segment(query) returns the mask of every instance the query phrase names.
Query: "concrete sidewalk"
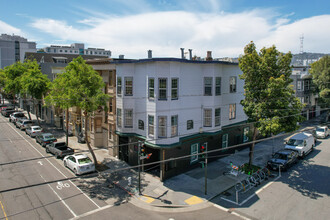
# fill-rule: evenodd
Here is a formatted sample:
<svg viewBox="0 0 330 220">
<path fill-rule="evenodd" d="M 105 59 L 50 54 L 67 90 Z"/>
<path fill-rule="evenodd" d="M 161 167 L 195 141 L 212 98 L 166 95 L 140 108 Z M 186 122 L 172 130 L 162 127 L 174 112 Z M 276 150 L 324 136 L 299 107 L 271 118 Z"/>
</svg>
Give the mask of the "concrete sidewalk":
<svg viewBox="0 0 330 220">
<path fill-rule="evenodd" d="M 230 161 L 235 165 L 241 165 L 249 161 L 249 149 L 245 149 L 229 156 L 219 159 L 208 164 L 207 175 L 207 194 L 205 194 L 205 168 L 197 168 L 169 179 L 162 182 L 157 177 L 145 172 L 141 172 L 141 194 L 139 194 L 138 185 L 138 172 L 122 161 L 110 156 L 107 149 L 93 148 L 98 161 L 110 168 L 104 172 L 101 172 L 102 177 L 115 186 L 117 186 L 117 190 L 124 190 L 132 197 L 128 200 L 133 204 L 142 208 L 153 210 L 159 210 L 164 211 L 170 207 L 172 211 L 194 210 L 203 208 L 209 205 L 208 201 L 231 188 L 239 181 L 247 177 L 243 174 L 236 177 L 228 175 L 223 175 L 223 172 L 230 170 Z M 255 145 L 254 158 L 254 164 L 261 167 L 265 166 L 267 161 L 273 153 L 284 147 L 284 137 L 279 137 L 271 140 L 263 141 Z M 86 144 L 77 143 L 77 136 L 69 137 L 69 146 L 77 152 L 83 151 L 90 156 L 88 149 Z M 65 131 L 51 127 L 43 123 L 42 125 L 46 131 L 53 133 L 60 141 L 65 141 Z M 319 119 L 315 118 L 302 124 L 302 128 L 307 129 L 314 125 L 320 124 Z M 35 115 L 31 115 L 35 121 Z M 116 169 L 118 171 L 113 173 Z"/>
</svg>

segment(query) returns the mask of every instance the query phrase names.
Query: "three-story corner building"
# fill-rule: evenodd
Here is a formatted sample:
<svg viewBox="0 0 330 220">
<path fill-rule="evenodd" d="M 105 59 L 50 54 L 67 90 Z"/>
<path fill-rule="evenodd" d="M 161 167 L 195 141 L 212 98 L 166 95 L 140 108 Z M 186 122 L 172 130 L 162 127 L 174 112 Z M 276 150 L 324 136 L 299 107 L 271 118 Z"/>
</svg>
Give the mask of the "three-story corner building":
<svg viewBox="0 0 330 220">
<path fill-rule="evenodd" d="M 200 61 L 172 58 L 150 58 L 137 60 L 122 60 L 114 61 L 116 65 L 116 132 L 119 138 L 119 158 L 133 165 L 137 163 L 138 148 L 137 141 L 143 141 L 146 147 L 146 153 L 152 153 L 151 158 L 143 163 L 159 161 L 188 155 L 190 157 L 180 160 L 175 160 L 159 164 L 158 169 L 161 180 L 180 173 L 199 165 L 200 156 L 194 155 L 200 151 L 201 145 L 207 143 L 208 150 L 219 150 L 211 154 L 212 156 L 223 154 L 229 146 L 248 142 L 251 125 L 246 123 L 247 118 L 239 101 L 244 100 L 243 80 L 239 79 L 240 70 L 238 64 L 220 61 Z"/>
</svg>

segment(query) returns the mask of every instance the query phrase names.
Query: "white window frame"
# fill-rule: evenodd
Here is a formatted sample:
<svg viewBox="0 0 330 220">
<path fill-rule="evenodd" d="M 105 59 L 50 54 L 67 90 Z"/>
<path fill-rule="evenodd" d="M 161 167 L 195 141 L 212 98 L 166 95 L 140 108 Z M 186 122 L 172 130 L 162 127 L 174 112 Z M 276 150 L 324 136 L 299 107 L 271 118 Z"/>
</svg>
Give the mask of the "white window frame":
<svg viewBox="0 0 330 220">
<path fill-rule="evenodd" d="M 150 136 L 154 136 L 154 125 L 155 119 L 154 121 L 155 116 L 151 115 L 148 115 L 148 135 Z M 152 122 L 151 124 L 151 120 L 152 118 Z"/>
<path fill-rule="evenodd" d="M 228 134 L 223 134 L 222 137 L 222 149 L 224 149 L 228 148 Z"/>
<path fill-rule="evenodd" d="M 221 94 L 221 77 L 216 77 L 215 80 L 215 94 L 216 96 L 220 96 Z"/>
<path fill-rule="evenodd" d="M 204 96 L 212 96 L 212 92 L 213 78 L 211 77 L 204 77 Z"/>
<path fill-rule="evenodd" d="M 178 115 L 173 115 L 175 116 L 171 116 L 171 137 L 179 136 L 178 135 Z"/>
<path fill-rule="evenodd" d="M 215 114 L 215 126 L 220 126 L 221 124 L 221 108 L 216 108 L 215 111 L 214 115 Z M 216 114 L 217 112 L 218 109 L 219 111 L 219 115 Z"/>
<path fill-rule="evenodd" d="M 167 100 L 167 78 L 159 78 L 158 81 L 158 95 L 159 93 L 158 97 L 158 100 Z M 161 87 L 161 81 L 164 80 L 165 80 L 165 88 Z M 164 95 L 165 93 L 165 97 L 164 97 L 161 95 L 163 91 L 164 93 L 165 91 Z"/>
<path fill-rule="evenodd" d="M 125 87 L 125 96 L 133 96 L 133 77 L 124 77 Z M 129 83 L 130 82 L 132 83 Z"/>
<path fill-rule="evenodd" d="M 179 79 L 177 78 L 172 78 L 171 81 L 171 100 L 178 100 L 178 96 L 179 94 L 178 95 L 179 89 L 178 91 L 179 83 Z M 175 79 L 176 81 L 176 86 L 177 87 L 173 86 L 174 85 L 173 82 Z M 173 94 L 176 93 L 176 95 Z"/>
<path fill-rule="evenodd" d="M 230 79 L 230 93 L 235 93 L 237 90 L 237 77 L 235 76 L 231 76 Z"/>
<path fill-rule="evenodd" d="M 116 114 L 117 116 L 117 127 L 120 128 L 122 127 L 122 114 L 121 116 L 122 112 L 121 110 L 123 109 L 117 108 Z"/>
<path fill-rule="evenodd" d="M 203 127 L 212 127 L 212 109 L 203 109 Z"/>
<path fill-rule="evenodd" d="M 304 91 L 306 91 L 310 90 L 310 81 L 308 80 L 306 80 L 304 84 Z"/>
<path fill-rule="evenodd" d="M 230 104 L 229 107 L 229 120 L 237 119 L 236 118 L 236 103 L 234 104 Z"/>
<path fill-rule="evenodd" d="M 198 156 L 199 144 L 197 143 L 193 144 L 191 146 L 191 153 L 190 162 L 191 164 L 197 162 L 198 160 Z"/>
<path fill-rule="evenodd" d="M 158 137 L 161 138 L 166 138 L 167 136 L 167 116 L 158 116 Z"/>
<path fill-rule="evenodd" d="M 249 136 L 248 136 L 250 129 L 250 127 L 245 127 L 243 130 L 243 143 L 246 142 L 250 141 L 249 140 Z"/>
<path fill-rule="evenodd" d="M 133 109 L 124 109 L 124 124 L 125 128 L 133 128 Z"/>
<path fill-rule="evenodd" d="M 298 80 L 297 83 L 297 91 L 301 91 L 302 89 L 302 81 Z"/>
<path fill-rule="evenodd" d="M 122 78 L 121 77 L 117 77 L 117 85 L 116 83 L 117 91 L 117 96 L 121 96 L 122 94 Z"/>
<path fill-rule="evenodd" d="M 155 97 L 155 78 L 151 77 L 149 78 L 148 79 L 148 98 L 150 99 L 154 99 Z M 153 84 L 151 87 L 151 80 L 153 81 L 152 85 Z"/>
</svg>

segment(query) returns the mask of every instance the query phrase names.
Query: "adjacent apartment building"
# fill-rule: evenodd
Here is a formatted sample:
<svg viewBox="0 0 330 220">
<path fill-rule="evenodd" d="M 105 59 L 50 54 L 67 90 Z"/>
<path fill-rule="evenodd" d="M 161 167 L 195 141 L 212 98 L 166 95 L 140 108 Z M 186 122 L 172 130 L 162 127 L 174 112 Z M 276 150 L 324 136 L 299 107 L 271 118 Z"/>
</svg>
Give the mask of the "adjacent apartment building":
<svg viewBox="0 0 330 220">
<path fill-rule="evenodd" d="M 149 50 L 149 58 L 134 60 L 116 59 L 86 61 L 96 69 L 107 83 L 107 92 L 113 97 L 109 105 L 109 112 L 103 116 L 102 120 L 112 124 L 107 127 L 103 127 L 103 122 L 99 124 L 99 132 L 103 138 L 115 137 L 116 141 L 112 147 L 120 159 L 125 161 L 131 165 L 136 165 L 138 161 L 138 142 L 144 143 L 147 154 L 153 153 L 150 159 L 144 161 L 148 169 L 153 169 L 162 180 L 178 174 L 200 165 L 200 156 L 196 155 L 200 150 L 201 145 L 207 144 L 209 150 L 218 150 L 211 154 L 215 160 L 218 156 L 232 151 L 226 149 L 232 145 L 241 144 L 249 140 L 251 125 L 246 122 L 247 118 L 239 101 L 244 100 L 243 81 L 239 79 L 240 70 L 237 63 L 218 61 L 213 61 L 210 57 L 205 60 L 197 60 L 181 58 L 153 58 Z M 148 166 L 149 163 L 188 155 L 189 158 Z"/>
<path fill-rule="evenodd" d="M 11 65 L 16 62 L 19 61 L 23 62 L 25 57 L 25 53 L 28 52 L 36 52 L 36 43 L 34 42 L 30 42 L 25 38 L 15 35 L 0 34 L 0 69 L 2 69 L 7 66 Z"/>
<path fill-rule="evenodd" d="M 44 53 L 63 54 L 82 55 L 87 55 L 102 56 L 111 57 L 111 51 L 100 48 L 89 48 L 85 49 L 85 47 L 83 43 L 74 43 L 69 46 L 53 45 L 43 48 Z"/>
</svg>

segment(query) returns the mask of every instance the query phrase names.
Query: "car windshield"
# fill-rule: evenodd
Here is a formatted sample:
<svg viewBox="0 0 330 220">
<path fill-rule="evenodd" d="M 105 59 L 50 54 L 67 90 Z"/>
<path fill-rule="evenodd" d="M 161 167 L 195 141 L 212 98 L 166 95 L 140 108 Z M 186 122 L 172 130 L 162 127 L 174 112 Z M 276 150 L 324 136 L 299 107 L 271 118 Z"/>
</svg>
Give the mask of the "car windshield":
<svg viewBox="0 0 330 220">
<path fill-rule="evenodd" d="M 287 144 L 293 146 L 303 146 L 303 140 L 290 139 Z"/>
<path fill-rule="evenodd" d="M 278 159 L 287 160 L 287 155 L 278 153 L 275 153 L 273 157 L 273 158 Z"/>
<path fill-rule="evenodd" d="M 81 164 L 91 163 L 92 162 L 90 158 L 88 157 L 84 158 L 78 159 L 78 163 Z"/>
<path fill-rule="evenodd" d="M 51 139 L 55 137 L 52 135 L 48 135 L 43 137 L 46 139 Z"/>
<path fill-rule="evenodd" d="M 324 128 L 317 128 L 316 131 L 319 132 L 324 132 Z"/>
</svg>

